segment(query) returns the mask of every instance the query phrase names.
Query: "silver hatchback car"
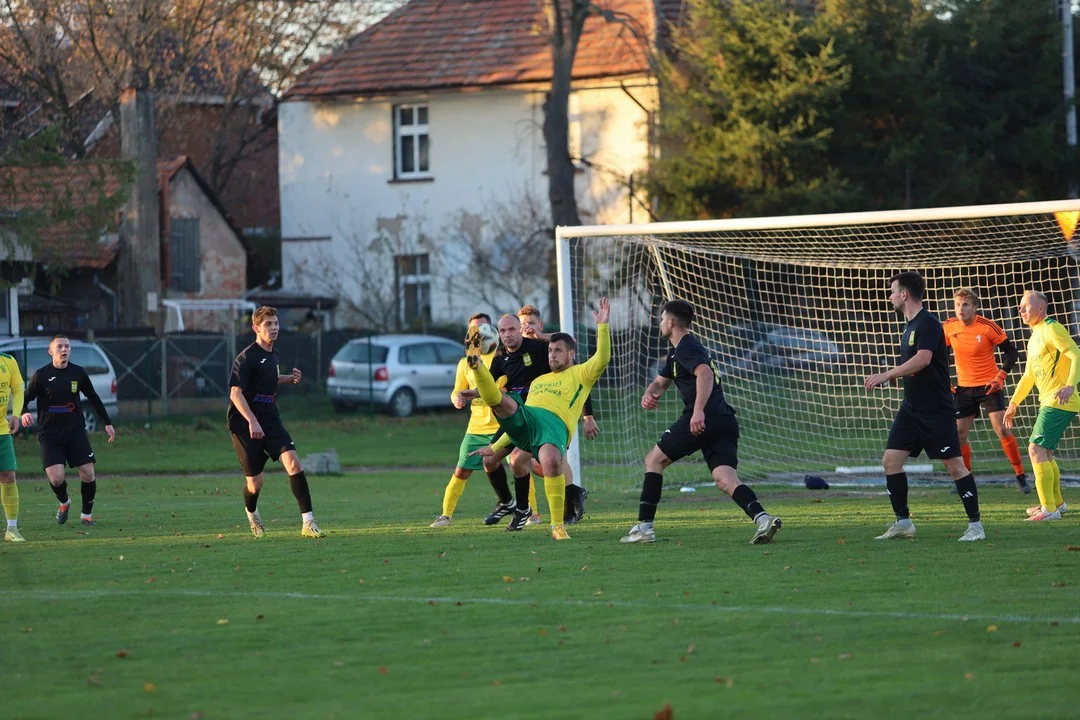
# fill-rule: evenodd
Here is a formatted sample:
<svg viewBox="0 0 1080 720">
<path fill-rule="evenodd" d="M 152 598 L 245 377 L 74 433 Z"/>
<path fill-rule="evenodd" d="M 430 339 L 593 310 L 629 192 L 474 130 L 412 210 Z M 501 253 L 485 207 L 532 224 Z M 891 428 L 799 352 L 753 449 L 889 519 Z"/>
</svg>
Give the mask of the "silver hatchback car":
<svg viewBox="0 0 1080 720">
<path fill-rule="evenodd" d="M 401 334 L 387 334 L 349 341 L 333 356 L 328 373 L 327 391 L 335 410 L 341 412 L 372 404 L 384 409 L 394 416 L 410 416 L 417 408 L 450 406 L 449 397 L 454 385 L 457 364 L 464 355 L 463 344 L 433 336 Z"/>
<path fill-rule="evenodd" d="M 117 376 L 113 366 L 105 353 L 98 344 L 71 339 L 71 347 L 70 362 L 84 368 L 111 419 L 115 422 L 118 412 Z M 12 355 L 17 361 L 24 378 L 28 382 L 33 373 L 51 362 L 51 358 L 48 354 L 49 338 L 13 338 L 0 342 L 0 352 Z M 88 403 L 83 403 L 83 413 L 87 432 L 94 432 L 100 430 L 102 425 L 97 415 Z M 29 408 L 32 413 L 36 413 L 36 402 L 31 402 Z"/>
</svg>

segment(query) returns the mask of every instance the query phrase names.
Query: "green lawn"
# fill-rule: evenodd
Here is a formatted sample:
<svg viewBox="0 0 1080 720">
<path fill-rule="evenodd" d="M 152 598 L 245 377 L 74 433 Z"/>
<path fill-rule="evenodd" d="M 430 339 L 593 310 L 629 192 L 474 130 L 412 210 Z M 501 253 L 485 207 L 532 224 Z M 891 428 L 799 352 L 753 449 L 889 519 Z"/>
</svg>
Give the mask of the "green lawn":
<svg viewBox="0 0 1080 720">
<path fill-rule="evenodd" d="M 104 455 L 95 528 L 54 525 L 54 499 L 42 482 L 22 481 L 22 527 L 29 543 L 0 545 L 0 634 L 5 652 L 0 668 L 0 709 L 11 718 L 649 718 L 670 703 L 674 718 L 761 717 L 895 718 L 962 717 L 1061 718 L 1075 716 L 1080 690 L 1072 677 L 1080 652 L 1080 534 L 1075 517 L 1038 526 L 1020 521 L 1026 498 L 1004 488 L 983 489 L 986 543 L 957 544 L 965 523 L 954 491 L 919 488 L 911 496 L 919 539 L 881 544 L 872 540 L 889 522 L 888 500 L 877 492 L 849 494 L 759 486 L 762 501 L 786 521 L 773 546 L 750 547 L 751 524 L 716 490 L 664 495 L 655 546 L 625 546 L 617 541 L 636 516 L 637 494 L 594 491 L 584 523 L 571 528 L 572 541 L 555 544 L 541 527 L 514 534 L 480 524 L 493 499 L 484 477 L 473 479 L 448 530 L 426 527 L 439 508 L 446 473 L 397 470 L 311 480 L 316 513 L 328 537 L 318 541 L 300 539 L 297 509 L 281 473 L 269 476 L 261 506 L 268 537 L 256 542 L 248 534 L 237 482 L 217 476 L 106 477 Z M 225 444 L 218 429 L 188 453 L 211 455 L 211 443 Z M 356 432 L 379 436 L 379 426 L 356 425 Z"/>
</svg>

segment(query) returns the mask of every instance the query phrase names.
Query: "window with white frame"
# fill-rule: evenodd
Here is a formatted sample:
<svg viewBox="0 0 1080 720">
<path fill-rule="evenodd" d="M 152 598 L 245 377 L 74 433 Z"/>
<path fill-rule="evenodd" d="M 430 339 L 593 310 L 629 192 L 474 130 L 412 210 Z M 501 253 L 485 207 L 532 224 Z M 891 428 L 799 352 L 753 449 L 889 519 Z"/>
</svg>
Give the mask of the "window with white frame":
<svg viewBox="0 0 1080 720">
<path fill-rule="evenodd" d="M 394 129 L 395 179 L 430 178 L 429 152 L 429 131 L 428 118 L 429 110 L 427 105 L 396 105 L 394 109 Z"/>
<path fill-rule="evenodd" d="M 405 328 L 425 328 L 431 324 L 431 288 L 430 259 L 428 254 L 412 254 L 395 256 L 395 271 L 397 282 L 400 327 Z"/>
</svg>

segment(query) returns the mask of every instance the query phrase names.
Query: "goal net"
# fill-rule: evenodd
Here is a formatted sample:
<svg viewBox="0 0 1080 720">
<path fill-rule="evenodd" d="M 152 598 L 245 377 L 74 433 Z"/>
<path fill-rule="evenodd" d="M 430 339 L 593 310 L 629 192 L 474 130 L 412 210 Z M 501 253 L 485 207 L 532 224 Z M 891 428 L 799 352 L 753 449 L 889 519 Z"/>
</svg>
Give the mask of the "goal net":
<svg viewBox="0 0 1080 720">
<path fill-rule="evenodd" d="M 1076 336 L 1080 330 L 1080 281 L 1074 232 L 1080 211 L 1080 200 L 961 208 L 614 226 L 560 227 L 557 236 L 562 327 L 579 338 L 581 358 L 595 350 L 595 328 L 591 313 L 600 295 L 612 298 L 612 361 L 592 394 L 602 435 L 592 441 L 577 439 L 569 457 L 586 485 L 623 489 L 640 487 L 644 455 L 683 408 L 673 385 L 655 412 L 642 411 L 639 398 L 660 367 L 668 347 L 657 329 L 661 304 L 672 297 L 691 301 L 697 312 L 693 330 L 717 358 L 726 397 L 738 413 L 741 428 L 739 473 L 750 478 L 845 472 L 861 478 L 880 478 L 880 461 L 889 427 L 902 399 L 899 382 L 868 393 L 863 387 L 864 377 L 896 365 L 903 320 L 887 301 L 889 278 L 898 271 L 917 270 L 927 279 L 926 307 L 943 321 L 953 314 L 953 290 L 974 287 L 981 299 L 979 312 L 1001 325 L 1021 351 L 1021 362 L 1006 381 L 1009 393 L 1019 378 L 1029 333 L 1016 312 L 1023 289 L 1037 289 L 1049 295 L 1049 311 Z M 977 420 L 971 435 L 975 475 L 1012 474 L 988 419 Z M 711 481 L 699 453 L 669 468 L 666 484 L 699 484 Z M 1038 406 L 1030 397 L 1018 413 L 1016 432 L 1024 446 Z M 1068 459 L 1080 455 L 1075 425 L 1062 441 L 1059 456 Z"/>
</svg>

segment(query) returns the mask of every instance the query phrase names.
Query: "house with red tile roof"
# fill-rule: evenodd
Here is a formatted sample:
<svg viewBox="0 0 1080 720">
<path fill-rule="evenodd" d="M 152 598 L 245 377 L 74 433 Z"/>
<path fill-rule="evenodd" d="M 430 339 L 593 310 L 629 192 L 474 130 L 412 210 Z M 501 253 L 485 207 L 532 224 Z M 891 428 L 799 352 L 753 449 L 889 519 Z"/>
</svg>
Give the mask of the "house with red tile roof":
<svg viewBox="0 0 1080 720">
<path fill-rule="evenodd" d="M 130 180 L 120 162 L 87 160 L 59 166 L 36 167 L 0 166 L 0 234 L 7 233 L 0 248 L 0 273 L 7 280 L 26 278 L 19 293 L 12 293 L 5 305 L 9 310 L 6 325 L 0 318 L 0 334 L 34 334 L 39 325 L 44 333 L 66 332 L 75 333 L 91 328 L 99 332 L 117 326 L 117 258 L 120 248 L 119 227 L 121 212 L 111 219 L 81 211 L 108 197 L 123 203 Z M 164 300 L 237 299 L 246 291 L 247 250 L 243 234 L 187 155 L 158 163 L 161 228 L 161 269 Z M 184 318 L 187 329 L 218 330 L 219 313 L 190 313 Z M 12 237 L 21 230 L 30 238 Z M 16 223 L 21 217 L 34 222 Z M 35 266 L 48 272 L 34 272 Z"/>
<path fill-rule="evenodd" d="M 283 289 L 339 297 L 334 324 L 403 329 L 461 322 L 481 309 L 496 315 L 529 302 L 547 309 L 546 251 L 553 243 L 547 199 L 546 152 L 542 133 L 543 109 L 553 73 L 546 17 L 541 0 L 412 0 L 310 67 L 284 94 L 278 112 Z M 577 197 L 584 223 L 647 222 L 647 199 L 634 181 L 648 168 L 657 91 L 650 58 L 661 24 L 656 12 L 678 11 L 679 0 L 596 0 L 596 11 L 586 21 L 574 66 L 569 118 L 571 151 L 577 165 Z M 516 262 L 514 277 L 476 277 L 477 252 L 491 257 L 511 251 L 515 235 L 539 234 L 543 237 L 525 262 Z"/>
</svg>

